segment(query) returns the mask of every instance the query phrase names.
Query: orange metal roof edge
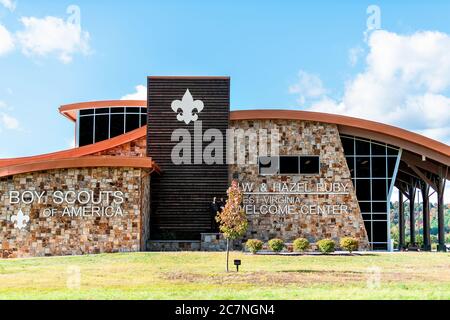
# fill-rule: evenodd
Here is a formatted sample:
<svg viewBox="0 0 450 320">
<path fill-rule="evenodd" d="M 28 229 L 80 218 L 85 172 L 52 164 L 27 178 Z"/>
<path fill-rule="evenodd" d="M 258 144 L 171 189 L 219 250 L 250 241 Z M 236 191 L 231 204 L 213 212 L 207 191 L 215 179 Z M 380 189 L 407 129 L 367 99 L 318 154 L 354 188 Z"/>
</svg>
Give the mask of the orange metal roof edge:
<svg viewBox="0 0 450 320">
<path fill-rule="evenodd" d="M 284 110 L 272 109 L 262 109 L 260 110 L 248 110 L 232 111 L 230 117 L 230 121 L 243 120 L 295 120 L 312 121 L 325 123 L 329 123 L 362 129 L 383 134 L 404 140 L 441 154 L 450 158 L 450 146 L 445 144 L 418 134 L 393 126 L 372 121 L 346 116 L 324 113 L 305 111 Z"/>
<path fill-rule="evenodd" d="M 132 141 L 146 136 L 148 127 L 144 126 L 143 127 L 113 138 L 93 144 L 85 146 L 52 153 L 28 157 L 5 159 L 0 159 L 0 167 L 17 165 L 27 163 L 38 161 L 73 158 L 77 158 L 89 155 L 113 148 Z"/>
<path fill-rule="evenodd" d="M 131 157 L 109 156 L 86 156 L 88 157 L 60 159 L 48 159 L 40 161 L 24 163 L 2 167 L 0 167 L 0 177 L 10 176 L 25 173 L 57 169 L 83 168 L 102 167 L 120 167 L 143 168 L 153 169 L 157 171 L 159 170 L 150 157 Z"/>
<path fill-rule="evenodd" d="M 147 100 L 106 100 L 104 101 L 96 101 L 75 103 L 71 104 L 63 105 L 59 108 L 59 112 L 71 120 L 76 122 L 77 116 L 76 111 L 86 109 L 90 109 L 112 107 L 147 107 Z"/>
</svg>

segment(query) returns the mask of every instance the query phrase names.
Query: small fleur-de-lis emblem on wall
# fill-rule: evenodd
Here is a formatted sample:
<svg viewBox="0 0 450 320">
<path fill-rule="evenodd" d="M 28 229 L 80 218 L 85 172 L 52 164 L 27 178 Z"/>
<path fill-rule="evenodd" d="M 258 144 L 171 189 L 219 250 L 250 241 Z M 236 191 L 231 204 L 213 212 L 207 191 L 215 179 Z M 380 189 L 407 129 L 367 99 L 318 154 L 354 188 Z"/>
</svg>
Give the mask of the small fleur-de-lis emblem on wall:
<svg viewBox="0 0 450 320">
<path fill-rule="evenodd" d="M 198 115 L 204 108 L 204 103 L 200 100 L 194 100 L 188 88 L 181 101 L 177 100 L 173 101 L 171 106 L 173 111 L 177 113 L 177 117 L 178 121 L 183 122 L 183 121 L 188 125 L 191 121 L 194 122 L 198 120 Z"/>
<path fill-rule="evenodd" d="M 24 229 L 27 225 L 27 224 L 30 220 L 30 218 L 29 216 L 24 214 L 21 209 L 20 209 L 17 215 L 13 215 L 11 218 L 11 223 L 12 221 L 14 223 L 14 227 L 20 230 Z"/>
</svg>

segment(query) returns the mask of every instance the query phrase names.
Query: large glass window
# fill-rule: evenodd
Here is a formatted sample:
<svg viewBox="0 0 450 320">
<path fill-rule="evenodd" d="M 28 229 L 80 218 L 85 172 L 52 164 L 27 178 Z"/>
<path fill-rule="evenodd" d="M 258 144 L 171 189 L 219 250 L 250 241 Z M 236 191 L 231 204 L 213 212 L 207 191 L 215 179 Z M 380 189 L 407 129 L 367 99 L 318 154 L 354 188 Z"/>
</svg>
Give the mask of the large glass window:
<svg viewBox="0 0 450 320">
<path fill-rule="evenodd" d="M 112 138 L 146 125 L 147 121 L 147 109 L 138 107 L 113 107 L 109 108 L 101 108 L 80 110 L 78 118 L 78 145 L 81 146 L 87 145 Z"/>
<path fill-rule="evenodd" d="M 341 136 L 342 143 L 347 162 L 355 188 L 362 215 L 369 239 L 371 245 L 374 250 L 387 250 L 388 246 L 389 232 L 388 228 L 389 224 L 388 199 L 392 186 L 392 180 L 398 159 L 399 149 L 376 141 L 364 139 L 352 136 Z"/>
</svg>

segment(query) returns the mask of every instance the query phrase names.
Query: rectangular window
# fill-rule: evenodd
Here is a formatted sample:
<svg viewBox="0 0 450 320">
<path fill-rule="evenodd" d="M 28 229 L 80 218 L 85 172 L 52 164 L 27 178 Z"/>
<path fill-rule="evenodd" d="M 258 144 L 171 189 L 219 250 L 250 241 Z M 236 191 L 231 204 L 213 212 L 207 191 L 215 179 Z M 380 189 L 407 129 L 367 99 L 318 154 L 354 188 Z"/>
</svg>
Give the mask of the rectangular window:
<svg viewBox="0 0 450 320">
<path fill-rule="evenodd" d="M 111 138 L 114 137 L 124 134 L 125 130 L 124 125 L 124 115 L 122 114 L 112 114 L 111 117 L 111 121 L 110 134 Z"/>
<path fill-rule="evenodd" d="M 317 156 L 301 156 L 300 159 L 300 174 L 307 175 L 315 175 L 320 173 L 320 158 Z"/>
<path fill-rule="evenodd" d="M 356 189 L 357 199 L 360 201 L 371 201 L 371 180 L 369 179 L 356 179 Z"/>
<path fill-rule="evenodd" d="M 98 108 L 96 109 L 95 110 L 95 114 L 97 115 L 104 114 L 108 114 L 110 113 L 110 109 L 108 108 Z"/>
<path fill-rule="evenodd" d="M 129 132 L 136 129 L 140 127 L 140 118 L 139 114 L 127 114 L 126 117 L 126 132 Z"/>
<path fill-rule="evenodd" d="M 281 156 L 280 159 L 280 164 L 279 173 L 282 174 L 291 174 L 295 175 L 300 173 L 299 166 L 299 157 L 297 156 Z"/>
<path fill-rule="evenodd" d="M 355 155 L 370 155 L 371 148 L 370 147 L 370 142 L 360 140 L 356 139 L 355 142 L 356 149 L 355 151 Z"/>
<path fill-rule="evenodd" d="M 359 178 L 370 178 L 371 158 L 369 157 L 356 157 L 356 177 Z"/>
<path fill-rule="evenodd" d="M 84 117 L 80 117 L 78 121 L 79 121 L 79 146 L 83 146 L 88 145 L 93 143 L 94 121 L 94 117 L 92 116 L 86 116 Z"/>
<path fill-rule="evenodd" d="M 372 177 L 375 178 L 386 178 L 386 168 L 387 164 L 386 161 L 386 157 L 372 157 Z"/>
<path fill-rule="evenodd" d="M 109 139 L 109 115 L 100 115 L 95 117 L 95 142 L 98 142 Z"/>
<path fill-rule="evenodd" d="M 344 149 L 344 153 L 347 155 L 354 155 L 354 140 L 353 138 L 341 137 L 342 144 Z"/>
</svg>

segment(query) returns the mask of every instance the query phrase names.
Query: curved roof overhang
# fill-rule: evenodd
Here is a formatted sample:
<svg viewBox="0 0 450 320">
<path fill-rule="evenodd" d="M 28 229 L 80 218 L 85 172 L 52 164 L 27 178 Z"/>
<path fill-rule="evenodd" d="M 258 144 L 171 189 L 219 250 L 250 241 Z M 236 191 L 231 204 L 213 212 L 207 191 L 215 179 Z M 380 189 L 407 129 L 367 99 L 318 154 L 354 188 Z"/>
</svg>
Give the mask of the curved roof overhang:
<svg viewBox="0 0 450 320">
<path fill-rule="evenodd" d="M 121 107 L 147 107 L 147 100 L 106 100 L 104 101 L 99 101 L 83 102 L 65 105 L 63 105 L 59 108 L 59 112 L 68 118 L 73 121 L 77 121 L 77 111 L 85 109 L 107 108 L 112 107 L 110 108 Z"/>
<path fill-rule="evenodd" d="M 337 125 L 340 133 L 352 135 L 375 140 L 393 145 L 412 152 L 422 156 L 436 161 L 446 166 L 450 166 L 450 146 L 445 144 L 412 132 L 389 125 L 367 120 L 345 116 L 325 113 L 288 110 L 265 109 L 263 110 L 249 110 L 235 111 L 231 112 L 230 120 L 234 121 L 243 120 L 296 120 L 329 123 Z"/>
<path fill-rule="evenodd" d="M 144 168 L 156 170 L 155 166 L 151 158 L 143 157 L 133 157 L 111 156 L 84 156 L 86 157 L 61 159 L 48 159 L 26 163 L 22 163 L 10 166 L 0 167 L 0 177 L 12 176 L 17 174 L 59 169 L 83 168 L 104 167 L 121 167 L 140 168 Z"/>
<path fill-rule="evenodd" d="M 126 167 L 149 168 L 156 172 L 160 173 L 161 171 L 158 165 L 153 161 L 151 157 L 135 157 L 113 156 L 92 156 L 103 151 L 111 149 L 146 136 L 147 132 L 146 126 L 119 136 L 93 144 L 77 148 L 35 156 L 9 159 L 0 159 L 0 177 L 10 176 L 16 174 L 55 169 L 66 168 L 93 167 Z"/>
</svg>

